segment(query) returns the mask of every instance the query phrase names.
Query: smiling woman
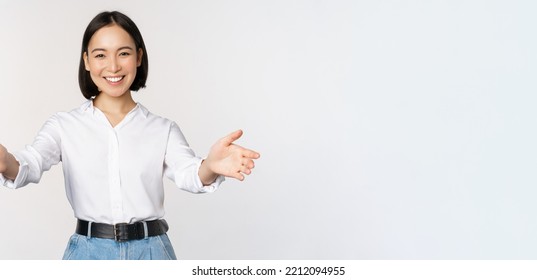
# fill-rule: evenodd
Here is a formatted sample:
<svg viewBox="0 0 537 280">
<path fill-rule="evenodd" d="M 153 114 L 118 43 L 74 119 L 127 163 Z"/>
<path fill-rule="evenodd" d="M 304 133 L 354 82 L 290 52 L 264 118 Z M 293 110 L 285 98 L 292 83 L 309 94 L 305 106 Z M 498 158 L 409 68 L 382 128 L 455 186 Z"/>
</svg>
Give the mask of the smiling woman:
<svg viewBox="0 0 537 280">
<path fill-rule="evenodd" d="M 79 80 L 80 88 L 85 98 L 89 99 L 98 95 L 102 89 L 98 87 L 102 79 L 98 70 L 106 70 L 114 72 L 112 77 L 117 76 L 117 71 L 129 71 L 134 75 L 130 83 L 124 83 L 130 86 L 128 89 L 135 91 L 145 87 L 148 71 L 148 57 L 143 38 L 138 28 L 130 18 L 122 16 L 120 12 L 112 12 L 108 13 L 103 13 L 95 17 L 89 24 L 85 32 L 83 37 L 79 71 Z M 131 69 L 120 69 L 124 66 L 128 66 L 125 61 L 130 61 Z M 129 59 L 118 59 L 124 57 Z M 132 69 L 133 65 L 137 66 Z"/>
<path fill-rule="evenodd" d="M 131 36 L 123 28 L 113 23 L 100 29 L 92 36 L 88 46 L 88 50 L 83 53 L 83 57 L 85 70 L 89 72 L 91 80 L 97 86 L 99 93 L 94 100 L 94 105 L 105 113 L 112 126 L 116 126 L 128 112 L 132 110 L 136 105 L 131 95 L 131 86 L 136 79 L 137 69 L 142 63 L 142 57 L 144 52 L 142 48 L 137 48 Z M 117 106 L 118 101 L 122 106 Z M 114 112 L 114 108 L 120 110 Z"/>
<path fill-rule="evenodd" d="M 123 29 L 115 24 L 101 29 L 92 37 L 89 46 L 90 53 L 84 52 L 84 57 L 85 69 L 90 72 L 90 76 L 95 82 L 100 91 L 117 97 L 127 92 L 131 88 L 124 88 L 125 85 L 131 85 L 136 75 L 136 70 L 141 64 L 142 49 L 136 50 L 134 43 L 128 33 Z M 117 85 L 123 85 L 123 88 L 118 88 Z M 106 87 L 110 85 L 114 87 Z M 109 83 L 102 83 L 105 81 Z"/>
<path fill-rule="evenodd" d="M 24 150 L 11 154 L 0 144 L 0 184 L 14 189 L 39 182 L 43 173 L 61 161 L 64 173 L 66 193 L 77 220 L 76 232 L 71 237 L 64 255 L 64 259 L 176 259 L 175 253 L 167 235 L 168 225 L 164 219 L 164 196 L 162 179 L 164 175 L 182 189 L 194 193 L 214 192 L 227 176 L 243 181 L 245 175 L 249 175 L 259 154 L 254 151 L 233 144 L 242 134 L 241 129 L 222 138 L 213 145 L 205 159 L 196 156 L 176 123 L 151 113 L 147 108 L 133 100 L 131 92 L 145 87 L 148 69 L 147 52 L 141 35 L 135 24 L 126 16 L 118 12 L 102 12 L 89 23 L 83 38 L 79 74 L 80 89 L 87 101 L 73 111 L 57 113 L 46 122 L 33 143 Z"/>
</svg>

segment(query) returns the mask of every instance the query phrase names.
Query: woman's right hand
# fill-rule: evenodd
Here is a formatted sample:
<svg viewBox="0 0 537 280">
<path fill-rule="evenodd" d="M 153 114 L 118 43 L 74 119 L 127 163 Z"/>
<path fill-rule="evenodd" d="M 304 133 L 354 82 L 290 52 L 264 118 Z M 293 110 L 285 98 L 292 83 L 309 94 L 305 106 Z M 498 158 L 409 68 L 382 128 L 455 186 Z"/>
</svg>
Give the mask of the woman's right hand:
<svg viewBox="0 0 537 280">
<path fill-rule="evenodd" d="M 4 173 L 7 169 L 7 164 L 8 152 L 6 148 L 2 145 L 0 143 L 0 173 Z"/>
<path fill-rule="evenodd" d="M 19 170 L 19 163 L 13 155 L 8 152 L 6 148 L 2 145 L 0 143 L 0 174 L 1 174 L 6 178 L 14 181 L 18 174 Z"/>
</svg>

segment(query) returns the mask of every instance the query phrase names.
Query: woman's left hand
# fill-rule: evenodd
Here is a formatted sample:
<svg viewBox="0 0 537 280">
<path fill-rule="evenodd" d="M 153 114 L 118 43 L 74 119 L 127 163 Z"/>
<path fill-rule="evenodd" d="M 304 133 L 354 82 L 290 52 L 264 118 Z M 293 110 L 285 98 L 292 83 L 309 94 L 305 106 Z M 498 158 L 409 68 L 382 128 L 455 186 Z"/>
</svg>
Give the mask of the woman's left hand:
<svg viewBox="0 0 537 280">
<path fill-rule="evenodd" d="M 214 174 L 235 178 L 241 181 L 245 179 L 245 175 L 250 175 L 255 165 L 253 160 L 259 158 L 260 154 L 252 150 L 247 149 L 232 143 L 242 136 L 243 132 L 242 130 L 238 130 L 220 139 L 212 146 L 208 155 L 203 164 Z"/>
</svg>

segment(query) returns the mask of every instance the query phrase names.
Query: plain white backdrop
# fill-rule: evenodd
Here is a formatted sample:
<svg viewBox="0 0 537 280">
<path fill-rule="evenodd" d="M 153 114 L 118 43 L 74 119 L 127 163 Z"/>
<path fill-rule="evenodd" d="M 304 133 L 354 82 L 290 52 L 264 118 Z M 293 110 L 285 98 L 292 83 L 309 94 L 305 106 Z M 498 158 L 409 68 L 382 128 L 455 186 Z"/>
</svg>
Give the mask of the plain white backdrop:
<svg viewBox="0 0 537 280">
<path fill-rule="evenodd" d="M 44 121 L 57 111 L 68 111 L 84 102 L 77 83 L 80 44 L 85 27 L 96 14 L 105 10 L 118 10 L 130 16 L 141 30 L 148 50 L 150 67 L 147 87 L 133 96 L 151 111 L 178 122 L 193 149 L 203 157 L 215 140 L 240 127 L 246 134 L 237 142 L 262 153 L 253 173 L 243 183 L 229 178 L 217 193 L 199 196 L 181 191 L 166 179 L 166 217 L 171 227 L 169 234 L 179 259 L 537 259 L 537 175 L 537 98 L 536 94 L 537 4 L 533 1 L 349 1 L 294 0 L 226 1 L 14 1 L 0 0 L 0 142 L 13 152 L 31 143 Z M 41 182 L 18 190 L 0 189 L 0 259 L 60 259 L 76 224 L 65 195 L 61 164 L 44 174 Z"/>
</svg>

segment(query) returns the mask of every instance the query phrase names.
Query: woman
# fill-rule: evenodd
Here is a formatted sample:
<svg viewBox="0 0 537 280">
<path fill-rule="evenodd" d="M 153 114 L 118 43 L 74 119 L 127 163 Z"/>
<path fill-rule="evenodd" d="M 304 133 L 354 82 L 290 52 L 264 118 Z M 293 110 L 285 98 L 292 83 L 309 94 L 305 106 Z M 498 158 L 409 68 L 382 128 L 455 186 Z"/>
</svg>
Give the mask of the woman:
<svg viewBox="0 0 537 280">
<path fill-rule="evenodd" d="M 148 58 L 142 36 L 132 20 L 120 12 L 102 12 L 89 23 L 83 37 L 79 74 L 79 83 L 82 93 L 87 100 L 83 105 L 69 112 L 61 112 L 54 115 L 45 123 L 33 143 L 23 150 L 11 154 L 0 144 L 0 184 L 12 188 L 17 188 L 39 181 L 43 173 L 61 161 L 63 168 L 67 196 L 77 219 L 76 233 L 71 236 L 63 258 L 68 259 L 177 259 L 166 233 L 168 226 L 163 217 L 163 174 L 179 187 L 193 193 L 214 192 L 226 176 L 243 181 L 245 175 L 249 175 L 259 154 L 254 151 L 232 144 L 242 135 L 242 131 L 236 131 L 221 139 L 212 146 L 206 159 L 196 157 L 176 123 L 153 114 L 132 98 L 131 92 L 145 87 L 148 70 Z"/>
</svg>

